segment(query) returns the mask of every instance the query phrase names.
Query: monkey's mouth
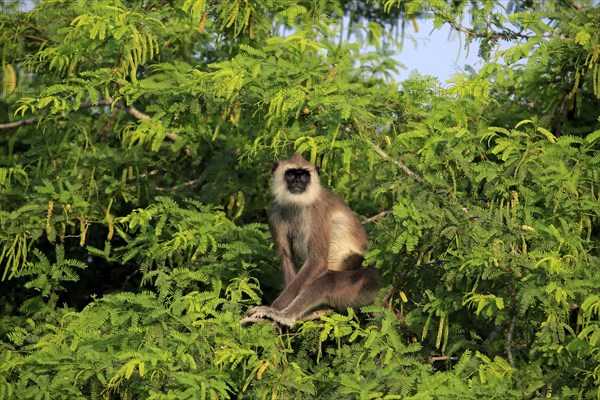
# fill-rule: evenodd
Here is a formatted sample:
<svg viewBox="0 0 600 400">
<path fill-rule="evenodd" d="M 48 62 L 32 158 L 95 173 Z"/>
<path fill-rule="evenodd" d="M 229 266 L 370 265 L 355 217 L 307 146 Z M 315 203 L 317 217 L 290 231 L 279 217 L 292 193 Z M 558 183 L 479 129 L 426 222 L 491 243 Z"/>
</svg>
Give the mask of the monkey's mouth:
<svg viewBox="0 0 600 400">
<path fill-rule="evenodd" d="M 305 190 L 304 188 L 298 187 L 290 187 L 289 190 L 290 193 L 295 194 L 302 194 Z"/>
</svg>

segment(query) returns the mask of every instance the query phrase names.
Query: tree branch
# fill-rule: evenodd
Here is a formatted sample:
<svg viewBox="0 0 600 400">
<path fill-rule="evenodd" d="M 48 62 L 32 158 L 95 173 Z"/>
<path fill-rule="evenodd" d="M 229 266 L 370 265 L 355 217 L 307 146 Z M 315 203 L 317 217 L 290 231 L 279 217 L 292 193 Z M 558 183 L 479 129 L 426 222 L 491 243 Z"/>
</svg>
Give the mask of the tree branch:
<svg viewBox="0 0 600 400">
<path fill-rule="evenodd" d="M 151 116 L 142 112 L 132 105 L 128 107 L 123 106 L 118 103 L 117 102 L 117 106 L 121 107 L 131 115 L 138 120 L 147 120 L 151 119 Z M 172 141 L 175 141 L 181 137 L 177 133 L 168 132 L 166 135 L 167 138 Z M 186 155 L 191 155 L 191 151 L 186 147 Z"/>
<path fill-rule="evenodd" d="M 135 118 L 139 120 L 148 120 L 152 118 L 149 115 L 142 112 L 132 105 L 128 107 L 121 107 L 124 109 L 131 115 Z"/>
<path fill-rule="evenodd" d="M 39 117 L 33 117 L 35 118 L 23 119 L 25 120 L 16 121 L 8 123 L 0 124 L 0 130 L 7 129 L 12 129 L 17 128 L 23 126 L 30 125 L 36 123 L 39 119 Z"/>
<path fill-rule="evenodd" d="M 151 116 L 142 112 L 132 105 L 126 106 L 119 101 L 116 102 L 111 98 L 101 100 L 96 103 L 89 101 L 82 103 L 76 111 L 96 106 L 115 106 L 125 111 L 138 120 L 143 121 L 151 119 Z M 26 119 L 3 124 L 0 124 L 0 130 L 17 128 L 19 127 L 33 124 L 40 120 L 43 117 L 35 117 Z M 165 136 L 168 140 L 175 141 L 180 139 L 180 135 L 172 132 L 167 132 Z M 191 150 L 186 147 L 185 152 L 186 156 L 191 156 Z M 60 114 L 53 114 L 57 116 Z"/>
<path fill-rule="evenodd" d="M 19 127 L 33 124 L 40 120 L 42 117 L 38 116 L 32 118 L 0 124 L 0 130 L 17 128 Z M 107 100 L 101 100 L 96 104 L 94 104 L 90 101 L 85 102 L 80 105 L 78 109 L 85 109 L 90 108 L 94 106 L 108 106 L 114 104 L 112 99 Z M 54 114 L 55 116 L 59 116 L 59 114 Z"/>
</svg>

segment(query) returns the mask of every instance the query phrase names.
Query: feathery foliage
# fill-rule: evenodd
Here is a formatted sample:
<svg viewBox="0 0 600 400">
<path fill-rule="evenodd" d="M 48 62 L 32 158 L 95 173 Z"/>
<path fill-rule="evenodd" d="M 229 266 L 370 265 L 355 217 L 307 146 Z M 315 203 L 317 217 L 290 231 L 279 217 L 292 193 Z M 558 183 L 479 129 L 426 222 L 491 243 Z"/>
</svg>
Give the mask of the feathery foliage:
<svg viewBox="0 0 600 400">
<path fill-rule="evenodd" d="M 600 398 L 600 114 L 600 10 L 594 1 L 313 1 L 263 0 L 251 1 L 38 1 L 26 12 L 21 1 L 8 0 L 0 6 L 0 313 L 0 399 L 38 399 L 339 398 L 362 399 Z M 371 243 L 366 262 L 378 267 L 383 288 L 375 305 L 302 323 L 281 332 L 268 323 L 241 327 L 239 320 L 250 306 L 270 303 L 281 287 L 280 274 L 266 223 L 270 163 L 297 150 L 323 169 L 323 183 L 345 199 L 366 223 Z M 433 18 L 435 28 L 450 26 L 468 45 L 477 44 L 484 66 L 476 71 L 468 66 L 443 86 L 435 78 L 417 75 L 396 83 L 402 44 L 423 18 Z"/>
</svg>

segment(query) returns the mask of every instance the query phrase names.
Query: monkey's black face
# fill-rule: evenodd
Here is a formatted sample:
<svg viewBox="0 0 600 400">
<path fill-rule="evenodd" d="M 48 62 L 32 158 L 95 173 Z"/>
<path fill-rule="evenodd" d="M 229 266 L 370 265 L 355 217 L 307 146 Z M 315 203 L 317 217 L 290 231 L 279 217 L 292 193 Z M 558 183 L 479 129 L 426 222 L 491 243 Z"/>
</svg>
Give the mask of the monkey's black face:
<svg viewBox="0 0 600 400">
<path fill-rule="evenodd" d="M 293 194 L 300 194 L 304 193 L 310 181 L 310 172 L 305 169 L 288 169 L 285 173 L 285 179 L 289 192 Z"/>
</svg>

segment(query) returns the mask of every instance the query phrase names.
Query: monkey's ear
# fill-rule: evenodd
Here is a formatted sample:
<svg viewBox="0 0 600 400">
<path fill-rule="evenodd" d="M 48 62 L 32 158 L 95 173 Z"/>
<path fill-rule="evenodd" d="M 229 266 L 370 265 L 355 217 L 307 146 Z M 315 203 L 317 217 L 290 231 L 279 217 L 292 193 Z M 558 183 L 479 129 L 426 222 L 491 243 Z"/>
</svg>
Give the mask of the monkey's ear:
<svg viewBox="0 0 600 400">
<path fill-rule="evenodd" d="M 321 174 L 321 170 L 319 166 L 317 165 L 315 165 L 315 169 L 317 173 L 318 176 L 322 175 Z"/>
<path fill-rule="evenodd" d="M 280 163 L 277 162 L 273 163 L 271 171 L 272 175 L 275 172 L 279 165 L 279 164 Z"/>
</svg>

